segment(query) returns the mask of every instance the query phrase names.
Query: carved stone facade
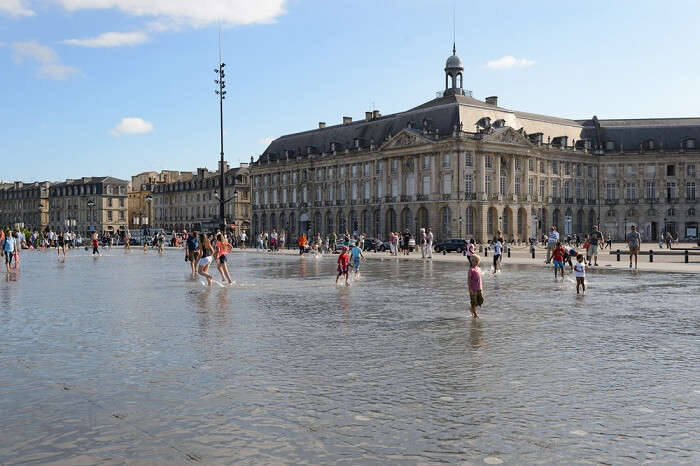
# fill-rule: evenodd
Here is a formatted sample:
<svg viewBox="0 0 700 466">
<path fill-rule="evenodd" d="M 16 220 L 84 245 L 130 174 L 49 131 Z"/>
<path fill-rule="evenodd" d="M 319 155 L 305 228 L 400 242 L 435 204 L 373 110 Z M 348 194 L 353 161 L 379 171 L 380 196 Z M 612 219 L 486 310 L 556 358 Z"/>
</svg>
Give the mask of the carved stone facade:
<svg viewBox="0 0 700 466">
<path fill-rule="evenodd" d="M 553 224 L 564 234 L 587 234 L 594 223 L 613 238 L 623 238 L 631 225 L 637 225 L 645 240 L 655 239 L 666 230 L 691 239 L 697 235 L 696 190 L 696 169 L 700 164 L 696 142 L 700 142 L 700 119 L 628 120 L 571 120 L 499 108 L 496 97 L 488 97 L 486 102 L 472 98 L 470 92 L 448 87 L 444 95 L 405 112 L 384 116 L 369 111 L 365 120 L 329 127 L 278 137 L 252 165 L 252 233 L 284 229 L 293 237 L 302 233 L 358 232 L 385 239 L 389 232 L 408 229 L 415 235 L 420 227 L 431 227 L 439 241 L 457 236 L 485 241 L 501 230 L 507 239 L 523 240 L 540 235 Z"/>
</svg>

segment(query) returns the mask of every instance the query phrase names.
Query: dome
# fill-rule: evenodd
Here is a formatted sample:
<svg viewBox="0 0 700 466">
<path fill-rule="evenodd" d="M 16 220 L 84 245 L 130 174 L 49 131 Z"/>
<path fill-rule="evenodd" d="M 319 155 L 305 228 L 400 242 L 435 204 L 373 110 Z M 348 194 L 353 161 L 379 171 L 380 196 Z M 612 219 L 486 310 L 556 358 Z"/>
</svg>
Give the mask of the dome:
<svg viewBox="0 0 700 466">
<path fill-rule="evenodd" d="M 448 58 L 446 62 L 446 69 L 453 69 L 457 68 L 459 69 L 463 69 L 463 64 L 460 58 L 455 54 L 454 54 L 449 57 Z"/>
</svg>

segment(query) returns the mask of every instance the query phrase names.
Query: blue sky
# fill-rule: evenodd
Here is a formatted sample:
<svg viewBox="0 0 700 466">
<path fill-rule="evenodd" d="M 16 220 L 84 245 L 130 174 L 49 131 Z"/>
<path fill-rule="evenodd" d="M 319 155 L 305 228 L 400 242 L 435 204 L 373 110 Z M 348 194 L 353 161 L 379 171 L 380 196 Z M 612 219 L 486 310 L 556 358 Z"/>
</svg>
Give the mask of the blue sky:
<svg viewBox="0 0 700 466">
<path fill-rule="evenodd" d="M 700 3 L 693 1 L 492 2 L 384 0 L 343 2 L 295 0 L 0 0 L 0 155 L 4 160 L 0 180 L 47 180 L 108 175 L 127 179 L 138 172 L 159 169 L 191 170 L 204 166 L 215 170 L 218 157 L 218 102 L 213 94 L 219 29 L 222 24 L 228 95 L 225 104 L 226 159 L 236 164 L 262 152 L 271 138 L 316 127 L 319 120 L 336 125 L 344 115 L 358 119 L 374 106 L 384 114 L 405 110 L 431 99 L 444 85 L 443 66 L 452 49 L 452 12 L 455 5 L 457 51 L 465 64 L 465 85 L 478 98 L 498 94 L 501 107 L 571 118 L 700 117 L 700 93 L 696 92 L 700 66 L 695 49 L 700 40 Z"/>
</svg>

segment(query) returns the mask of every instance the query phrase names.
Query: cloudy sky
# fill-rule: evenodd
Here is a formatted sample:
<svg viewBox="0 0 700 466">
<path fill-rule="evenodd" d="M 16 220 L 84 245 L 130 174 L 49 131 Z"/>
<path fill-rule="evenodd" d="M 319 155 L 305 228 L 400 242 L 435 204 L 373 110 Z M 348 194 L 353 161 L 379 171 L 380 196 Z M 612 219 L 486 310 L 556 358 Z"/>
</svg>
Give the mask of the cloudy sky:
<svg viewBox="0 0 700 466">
<path fill-rule="evenodd" d="M 465 85 L 478 98 L 498 94 L 500 106 L 570 118 L 589 118 L 700 116 L 700 94 L 696 90 L 700 68 L 695 49 L 700 40 L 698 1 L 472 2 L 453 0 L 357 0 L 350 2 L 295 0 L 0 0 L 0 142 L 0 155 L 4 160 L 0 180 L 58 180 L 70 177 L 111 175 L 125 179 L 141 171 L 160 169 L 191 170 L 204 166 L 215 169 L 218 156 L 218 109 L 213 80 L 218 57 L 218 30 L 222 29 L 228 93 L 225 108 L 226 159 L 236 164 L 262 152 L 270 140 L 283 134 L 310 129 L 320 121 L 336 125 L 344 115 L 360 118 L 373 107 L 385 114 L 405 110 L 433 98 L 444 84 L 443 67 L 452 47 L 454 5 L 457 50 L 465 64 Z"/>
</svg>

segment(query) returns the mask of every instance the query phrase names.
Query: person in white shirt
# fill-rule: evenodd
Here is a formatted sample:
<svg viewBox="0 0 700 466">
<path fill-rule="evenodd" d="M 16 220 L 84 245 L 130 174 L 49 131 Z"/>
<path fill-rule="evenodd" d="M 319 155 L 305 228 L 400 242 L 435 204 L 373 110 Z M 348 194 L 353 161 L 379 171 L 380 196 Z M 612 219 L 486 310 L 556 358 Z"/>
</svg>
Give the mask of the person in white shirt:
<svg viewBox="0 0 700 466">
<path fill-rule="evenodd" d="M 240 234 L 240 238 L 241 248 L 244 249 L 246 248 L 246 244 L 247 236 L 244 230 Z"/>
<path fill-rule="evenodd" d="M 433 251 L 433 243 L 434 237 L 431 228 L 428 228 L 427 231 L 426 237 L 427 243 L 426 247 L 427 251 L 427 257 L 430 259 L 434 258 L 433 257 L 432 253 Z"/>
<path fill-rule="evenodd" d="M 494 238 L 490 246 L 490 248 L 494 250 L 493 259 L 493 273 L 495 274 L 500 267 L 500 260 L 503 246 L 499 238 L 495 237 Z"/>
<path fill-rule="evenodd" d="M 582 288 L 582 292 L 585 293 L 585 271 L 586 267 L 583 261 L 585 259 L 581 253 L 576 256 L 576 264 L 573 266 L 576 279 L 576 285 L 577 295 L 580 294 L 579 288 Z"/>
<path fill-rule="evenodd" d="M 547 257 L 545 263 L 549 264 L 551 261 L 551 257 L 554 250 L 556 246 L 556 244 L 559 240 L 559 234 L 555 226 L 551 226 L 547 242 Z"/>
</svg>

